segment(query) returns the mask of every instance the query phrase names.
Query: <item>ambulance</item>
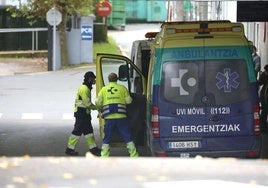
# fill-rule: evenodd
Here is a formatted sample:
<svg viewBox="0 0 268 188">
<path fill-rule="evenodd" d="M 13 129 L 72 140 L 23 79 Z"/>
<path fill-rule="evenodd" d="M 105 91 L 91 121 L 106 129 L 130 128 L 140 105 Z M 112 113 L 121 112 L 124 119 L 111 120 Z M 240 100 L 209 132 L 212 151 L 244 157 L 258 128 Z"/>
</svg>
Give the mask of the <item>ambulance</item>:
<svg viewBox="0 0 268 188">
<path fill-rule="evenodd" d="M 119 78 L 118 83 L 126 86 L 131 94 L 133 101 L 128 108 L 128 116 L 133 137 L 137 146 L 142 146 L 148 149 L 150 155 L 161 157 L 173 157 L 186 158 L 199 156 L 214 157 L 259 158 L 261 148 L 261 138 L 259 114 L 258 88 L 255 76 L 251 54 L 252 50 L 252 43 L 245 37 L 243 23 L 233 23 L 229 21 L 197 21 L 195 22 L 163 22 L 159 33 L 147 33 L 146 35 L 150 40 L 150 52 L 146 58 L 136 58 L 134 56 L 130 59 L 124 56 L 109 54 L 98 54 L 96 66 L 97 78 L 97 92 L 108 83 L 107 75 L 111 72 L 118 72 Z M 113 143 L 120 143 L 120 137 L 117 133 L 114 137 Z M 137 53 L 137 46 L 132 54 L 140 55 L 143 53 Z M 100 120 L 102 127 L 105 121 Z M 141 59 L 147 61 L 141 63 Z"/>
</svg>

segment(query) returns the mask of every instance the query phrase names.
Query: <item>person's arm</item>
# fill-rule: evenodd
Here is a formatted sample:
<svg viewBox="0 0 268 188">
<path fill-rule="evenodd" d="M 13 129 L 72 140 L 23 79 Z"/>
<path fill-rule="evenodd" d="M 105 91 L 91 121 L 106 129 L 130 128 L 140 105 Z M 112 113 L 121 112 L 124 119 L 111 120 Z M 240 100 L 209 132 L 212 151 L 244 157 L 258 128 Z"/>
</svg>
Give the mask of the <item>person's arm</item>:
<svg viewBox="0 0 268 188">
<path fill-rule="evenodd" d="M 256 55 L 255 60 L 255 71 L 258 72 L 261 70 L 261 61 L 260 56 Z"/>
<path fill-rule="evenodd" d="M 127 89 L 125 87 L 125 100 L 126 104 L 128 104 L 132 103 L 132 99 Z"/>
<path fill-rule="evenodd" d="M 265 71 L 261 73 L 258 81 L 257 82 L 259 86 L 263 86 L 261 85 L 265 84 L 266 80 L 266 74 L 267 74 Z"/>
<path fill-rule="evenodd" d="M 95 100 L 95 104 L 97 109 L 100 109 L 102 107 L 103 101 L 102 92 L 102 88 L 99 93 L 98 94 L 98 95 Z"/>
</svg>

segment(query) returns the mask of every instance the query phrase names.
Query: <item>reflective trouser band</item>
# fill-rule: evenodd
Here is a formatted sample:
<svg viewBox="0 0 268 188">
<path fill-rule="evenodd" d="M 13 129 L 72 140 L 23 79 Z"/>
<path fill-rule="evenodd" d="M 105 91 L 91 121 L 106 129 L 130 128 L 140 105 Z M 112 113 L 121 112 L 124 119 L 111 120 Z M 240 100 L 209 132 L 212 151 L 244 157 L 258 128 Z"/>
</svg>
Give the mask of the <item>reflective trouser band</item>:
<svg viewBox="0 0 268 188">
<path fill-rule="evenodd" d="M 127 114 L 126 113 L 126 105 L 120 104 L 111 104 L 104 106 L 102 109 L 102 117 L 104 117 L 110 114 L 117 113 Z"/>
<path fill-rule="evenodd" d="M 87 107 L 81 104 L 76 104 L 76 107 L 85 108 Z"/>
<path fill-rule="evenodd" d="M 77 136 L 72 134 L 69 138 L 68 143 L 68 148 L 73 149 L 75 149 L 75 147 L 79 140 L 80 136 Z"/>
<path fill-rule="evenodd" d="M 93 148 L 96 147 L 95 139 L 93 134 L 89 134 L 85 135 L 85 137 L 86 143 L 90 150 L 91 149 Z"/>
<path fill-rule="evenodd" d="M 109 144 L 103 144 L 101 150 L 101 157 L 109 157 L 110 153 L 110 149 Z"/>
</svg>

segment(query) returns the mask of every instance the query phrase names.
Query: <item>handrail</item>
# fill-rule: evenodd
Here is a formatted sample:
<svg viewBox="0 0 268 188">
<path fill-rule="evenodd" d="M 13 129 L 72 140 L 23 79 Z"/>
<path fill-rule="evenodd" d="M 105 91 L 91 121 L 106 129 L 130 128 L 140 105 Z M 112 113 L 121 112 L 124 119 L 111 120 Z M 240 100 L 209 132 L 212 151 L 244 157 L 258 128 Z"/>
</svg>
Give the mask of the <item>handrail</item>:
<svg viewBox="0 0 268 188">
<path fill-rule="evenodd" d="M 4 33 L 15 32 L 23 32 L 38 31 L 46 31 L 49 29 L 47 28 L 7 28 L 3 29 L 0 29 L 0 33 Z"/>
<path fill-rule="evenodd" d="M 6 28 L 4 29 L 0 29 L 0 33 L 6 33 L 23 32 L 32 32 L 32 51 L 38 50 L 38 32 L 42 31 L 46 31 L 49 29 L 47 28 Z"/>
</svg>

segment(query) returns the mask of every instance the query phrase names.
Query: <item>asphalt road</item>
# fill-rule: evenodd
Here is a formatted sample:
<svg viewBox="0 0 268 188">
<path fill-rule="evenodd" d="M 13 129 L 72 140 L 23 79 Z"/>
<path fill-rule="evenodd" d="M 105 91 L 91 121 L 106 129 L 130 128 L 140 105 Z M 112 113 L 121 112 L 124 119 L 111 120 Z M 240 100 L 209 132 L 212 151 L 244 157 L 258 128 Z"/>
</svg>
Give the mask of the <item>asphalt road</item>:
<svg viewBox="0 0 268 188">
<path fill-rule="evenodd" d="M 73 111 L 74 101 L 77 88 L 82 84 L 84 73 L 89 70 L 95 72 L 95 66 L 88 65 L 84 67 L 66 70 L 51 72 L 45 72 L 5 76 L 0 77 L 0 152 L 0 156 L 21 156 L 25 155 L 34 156 L 65 156 L 64 152 L 66 147 L 68 138 L 71 133 L 74 124 Z M 99 125 L 97 115 L 97 111 L 92 111 L 92 123 L 98 147 L 101 147 L 101 141 L 99 131 Z M 82 136 L 77 147 L 81 157 L 84 156 L 88 149 Z M 117 154 L 117 148 L 114 149 L 114 155 L 127 155 L 125 148 L 119 148 Z M 95 86 L 92 92 L 93 101 L 95 97 Z"/>
</svg>

